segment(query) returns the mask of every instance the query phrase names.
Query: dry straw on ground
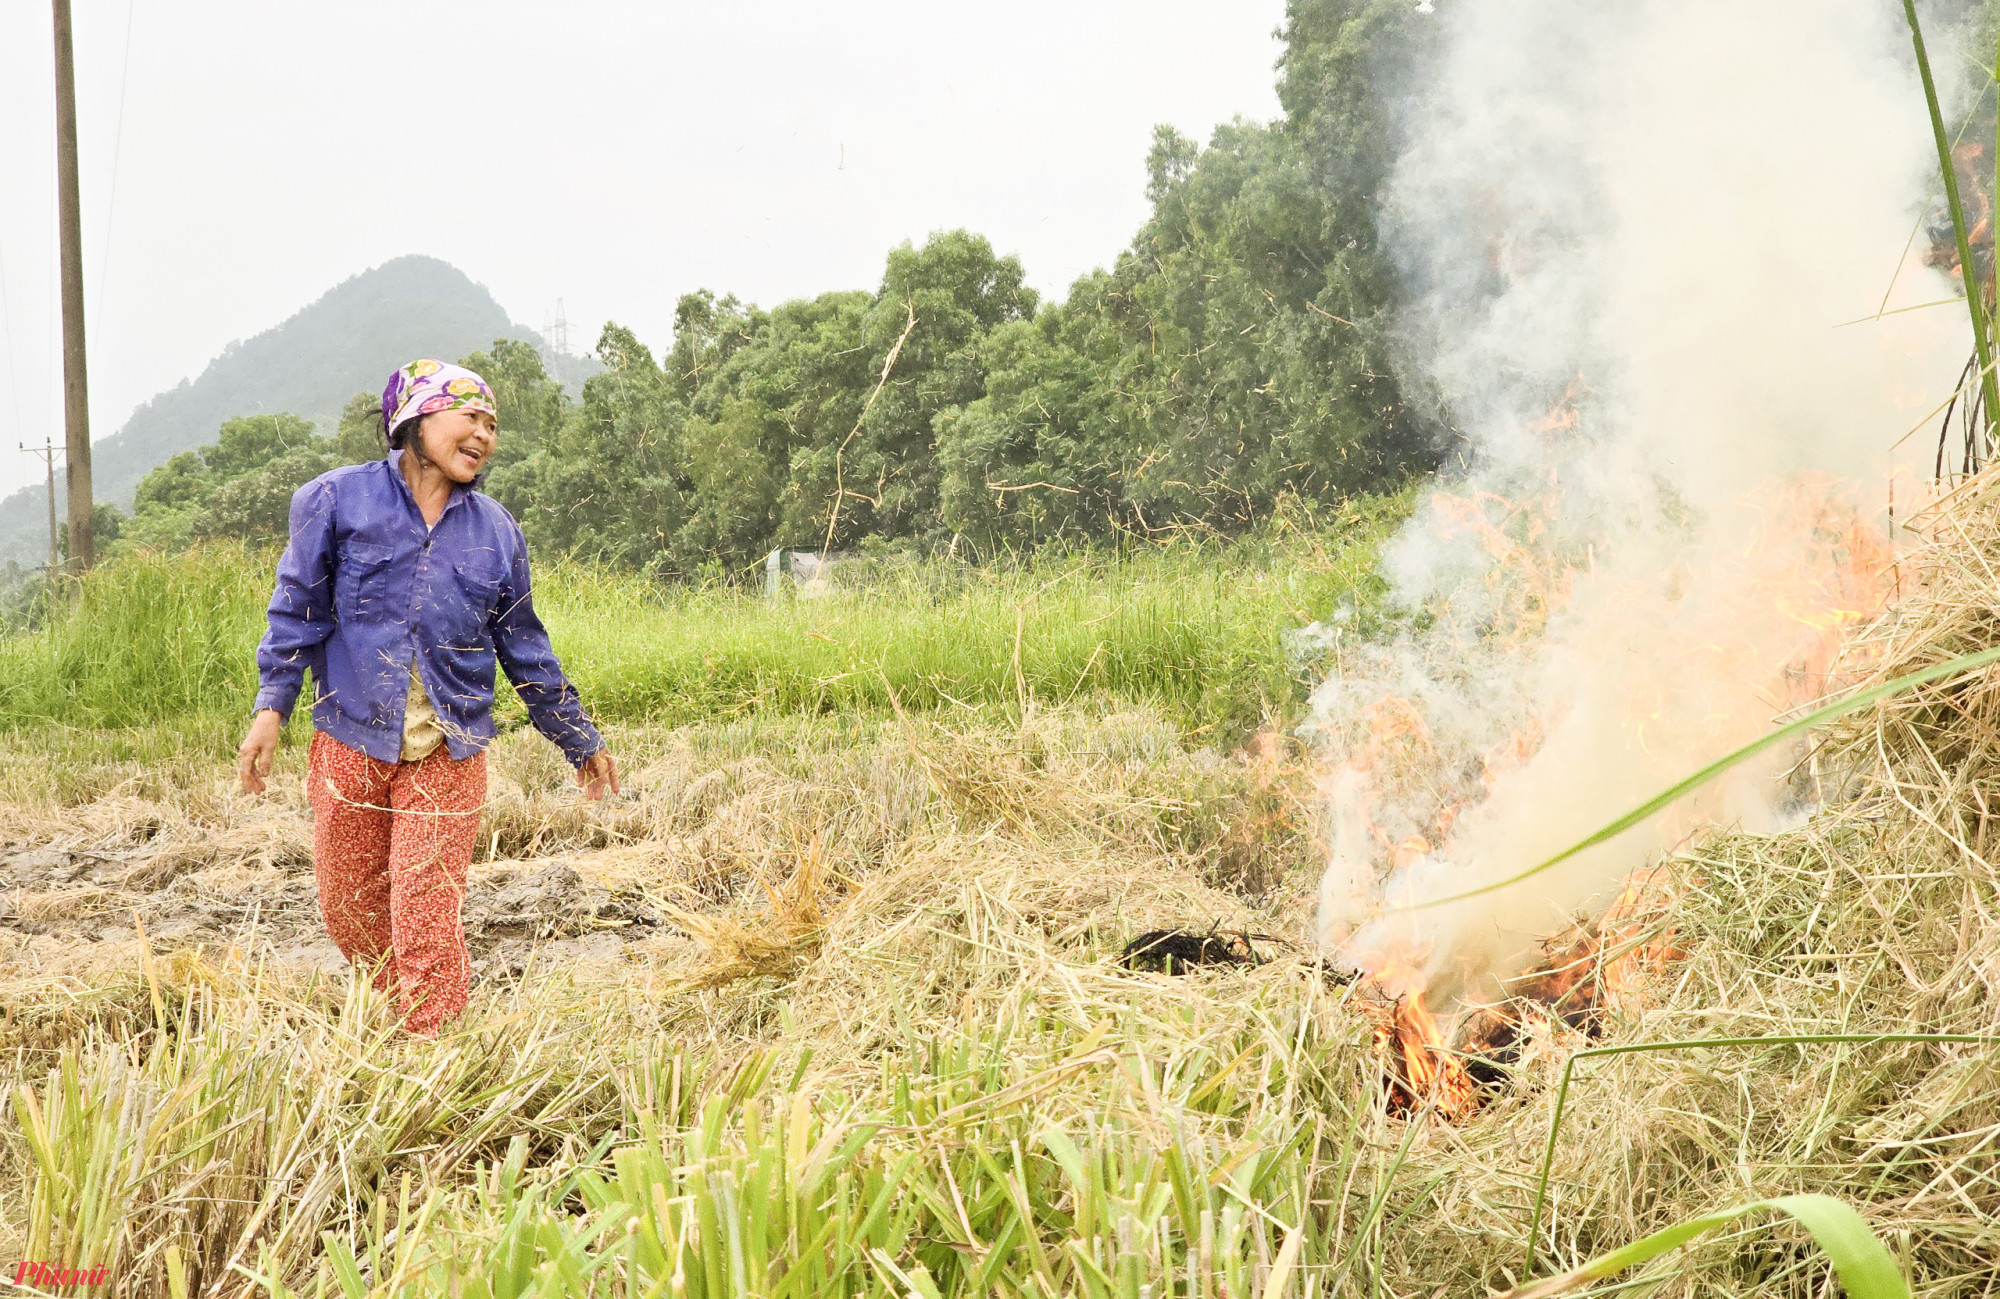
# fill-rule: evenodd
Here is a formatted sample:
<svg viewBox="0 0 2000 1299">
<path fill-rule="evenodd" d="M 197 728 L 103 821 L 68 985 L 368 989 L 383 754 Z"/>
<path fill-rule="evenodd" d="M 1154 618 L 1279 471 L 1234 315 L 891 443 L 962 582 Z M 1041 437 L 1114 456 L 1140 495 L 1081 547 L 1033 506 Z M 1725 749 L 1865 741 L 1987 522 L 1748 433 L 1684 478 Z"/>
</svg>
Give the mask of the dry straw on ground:
<svg viewBox="0 0 2000 1299">
<path fill-rule="evenodd" d="M 512 1223 L 563 1236 L 598 1223 L 617 1266 L 540 1293 L 623 1294 L 611 1278 L 644 1274 L 646 1240 L 714 1243 L 725 1263 L 684 1262 L 690 1287 L 780 1294 L 790 1282 L 912 1291 L 874 1255 L 980 1293 L 1476 1295 L 1517 1283 L 1564 1044 L 1532 1043 L 1510 1092 L 1462 1126 L 1391 1116 L 1365 1022 L 1297 949 L 1263 966 L 1172 977 L 1125 972 L 1114 955 L 1132 933 L 1167 925 L 1300 933 L 1315 861 L 1297 751 L 1213 754 L 1147 715 L 1076 711 L 1004 719 L 768 722 L 624 735 L 637 793 L 595 813 L 575 806 L 531 736 L 501 746 L 483 871 L 568 868 L 584 886 L 654 899 L 667 923 L 591 920 L 564 942 L 612 942 L 593 972 L 551 957 L 487 977 L 465 1022 L 435 1045 L 397 1040 L 372 996 L 221 927 L 203 953 L 139 957 L 137 938 L 86 936 L 110 896 L 248 907 L 303 872 L 297 790 L 251 808 L 200 782 L 133 793 L 108 771 L 94 797 L 21 801 L 0 828 L 22 851 L 71 853 L 24 885 L 0 998 L 17 1097 L 4 1159 L 6 1251 L 112 1250 L 130 1294 L 257 1290 L 245 1270 L 307 1287 L 334 1272 L 325 1233 L 359 1251 L 357 1293 L 391 1294 L 398 1279 L 493 1275 Z M 2000 805 L 2000 677 L 1988 670 L 1853 717 L 1814 758 L 1837 803 L 1786 835 L 1713 834 L 1673 861 L 1679 960 L 1614 1003 L 1607 1042 L 1687 1041 L 1685 1049 L 1595 1061 L 1577 1077 L 1555 1149 L 1538 1257 L 1550 1272 L 1702 1210 L 1789 1191 L 1831 1191 L 1861 1208 L 1930 1297 L 2000 1293 L 2000 1084 L 1992 1051 L 1938 1043 L 1700 1045 L 1708 1040 L 1920 1032 L 2000 1036 L 2000 878 L 1990 863 Z M 1855 643 L 1856 661 L 1885 678 L 2000 641 L 2000 481 L 1979 480 L 1923 523 L 1930 544 L 1904 564 L 1900 605 Z M 1649 1275 L 1650 1295 L 1819 1296 L 1831 1292 L 1824 1263 L 1795 1230 L 1760 1225 L 1695 1246 Z M 867 1192 L 905 1234 L 839 1255 L 861 1218 L 814 1217 Z M 628 1150 L 604 1213 L 568 1176 Z M 771 1224 L 824 1223 L 829 1243 L 757 1234 Z"/>
</svg>

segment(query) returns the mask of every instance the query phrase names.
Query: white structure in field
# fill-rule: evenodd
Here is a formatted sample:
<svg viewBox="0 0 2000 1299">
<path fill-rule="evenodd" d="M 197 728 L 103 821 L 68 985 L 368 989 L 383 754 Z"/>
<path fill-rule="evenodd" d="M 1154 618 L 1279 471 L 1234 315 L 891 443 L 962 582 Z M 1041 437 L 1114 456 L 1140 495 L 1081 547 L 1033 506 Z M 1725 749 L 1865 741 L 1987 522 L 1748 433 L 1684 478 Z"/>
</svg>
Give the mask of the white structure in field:
<svg viewBox="0 0 2000 1299">
<path fill-rule="evenodd" d="M 789 579 L 796 595 L 802 598 L 815 598 L 832 592 L 831 574 L 843 557 L 778 547 L 768 554 L 765 563 L 765 594 L 768 599 L 777 599 Z"/>
</svg>

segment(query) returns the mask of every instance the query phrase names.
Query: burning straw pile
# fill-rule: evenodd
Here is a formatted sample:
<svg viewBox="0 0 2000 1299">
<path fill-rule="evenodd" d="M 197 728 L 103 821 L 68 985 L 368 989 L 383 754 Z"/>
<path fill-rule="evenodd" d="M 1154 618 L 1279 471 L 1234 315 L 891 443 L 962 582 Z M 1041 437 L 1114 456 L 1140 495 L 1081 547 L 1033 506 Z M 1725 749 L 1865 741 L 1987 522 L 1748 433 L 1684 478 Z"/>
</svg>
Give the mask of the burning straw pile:
<svg viewBox="0 0 2000 1299">
<path fill-rule="evenodd" d="M 1416 1138 L 1401 1173 L 1426 1189 L 1398 1202 L 1427 1223 L 1423 1236 L 1390 1243 L 1401 1276 L 1437 1276 L 1441 1250 L 1519 1241 L 1521 1207 L 1540 1201 L 1538 1256 L 1569 1261 L 1731 1201 L 1812 1191 L 1853 1202 L 1903 1255 L 1918 1293 L 1989 1294 L 2000 1276 L 2000 912 L 1993 815 L 2000 814 L 2000 673 L 1991 667 L 1897 695 L 1838 726 L 1809 759 L 1830 807 L 1798 828 L 1773 835 L 1715 832 L 1665 862 L 1649 882 L 1675 899 L 1632 932 L 1645 961 L 1620 960 L 1608 941 L 1594 957 L 1565 939 L 1517 991 L 1505 1028 L 1473 1016 L 1455 1052 L 1418 1053 L 1438 1065 L 1417 1084 L 1390 1042 L 1391 1108 L 1418 1114 L 1458 1109 L 1452 1134 Z M 1918 522 L 1926 544 L 1900 566 L 1904 599 L 1847 643 L 1848 660 L 1882 682 L 2000 644 L 2000 481 L 1989 470 Z M 1821 1294 L 1825 1265 L 1782 1233 L 1697 1249 L 1686 1276 L 1653 1294 Z M 1660 1048 L 1578 1062 L 1543 1186 L 1535 1156 L 1548 1137 L 1562 1061 L 1579 1048 L 1658 1044 Z M 1617 987 L 1596 987 L 1582 1022 L 1546 982 L 1582 953 L 1584 978 L 1621 975 Z M 1491 1270 L 1467 1269 L 1460 1278 L 1493 1284 Z M 1497 1040 L 1507 1068 L 1488 1071 Z"/>
</svg>

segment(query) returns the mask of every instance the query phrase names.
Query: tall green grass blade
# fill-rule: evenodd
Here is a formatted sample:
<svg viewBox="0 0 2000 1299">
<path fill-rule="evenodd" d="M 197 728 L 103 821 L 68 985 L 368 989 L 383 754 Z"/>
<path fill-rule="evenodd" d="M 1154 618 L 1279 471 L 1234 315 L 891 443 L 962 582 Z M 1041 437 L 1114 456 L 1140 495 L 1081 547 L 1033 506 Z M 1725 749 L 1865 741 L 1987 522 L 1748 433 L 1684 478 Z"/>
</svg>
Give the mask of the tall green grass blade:
<svg viewBox="0 0 2000 1299">
<path fill-rule="evenodd" d="M 1938 680 L 1949 678 L 2000 660 L 2000 646 L 1955 658 L 1905 675 L 1825 705 L 1721 757 L 1541 863 L 1493 883 L 1434 899 L 1401 905 L 1393 911 L 1419 911 L 1502 891 L 1544 872 L 1635 827 L 1718 776 L 1781 743 L 1906 690 Z"/>
<path fill-rule="evenodd" d="M 1914 0 L 1902 0 L 1933 129 L 1940 169 L 1956 240 L 1968 312 L 1970 318 L 1984 401 L 1986 441 L 1991 446 L 1995 419 L 2000 419 L 2000 392 L 1993 369 L 1992 342 L 1983 302 L 1983 291 L 1972 256 L 1968 228 L 1958 188 L 1957 175 Z"/>
<path fill-rule="evenodd" d="M 1810 1194 L 1755 1201 L 1685 1221 L 1595 1258 L 1563 1275 L 1509 1290 L 1496 1299 L 1543 1299 L 1564 1294 L 1648 1261 L 1685 1244 L 1699 1236 L 1756 1213 L 1773 1212 L 1789 1215 L 1806 1227 L 1831 1262 L 1849 1299 L 1910 1299 L 1907 1284 L 1892 1255 L 1853 1208 L 1832 1196 Z"/>
</svg>

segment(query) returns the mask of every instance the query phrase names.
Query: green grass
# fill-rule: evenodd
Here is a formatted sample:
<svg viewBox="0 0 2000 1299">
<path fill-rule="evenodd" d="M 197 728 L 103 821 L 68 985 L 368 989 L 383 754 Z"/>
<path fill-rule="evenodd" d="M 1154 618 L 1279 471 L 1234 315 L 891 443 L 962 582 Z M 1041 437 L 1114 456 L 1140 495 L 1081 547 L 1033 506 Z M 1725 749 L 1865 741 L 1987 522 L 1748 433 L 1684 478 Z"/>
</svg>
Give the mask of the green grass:
<svg viewBox="0 0 2000 1299">
<path fill-rule="evenodd" d="M 1317 667 L 1293 661 L 1284 633 L 1331 614 L 1344 602 L 1366 610 L 1378 599 L 1375 547 L 1408 507 L 1408 496 L 1361 502 L 1327 533 L 1223 544 L 1194 542 L 1125 554 L 1072 554 L 990 571 L 917 566 L 864 590 L 817 599 L 768 600 L 733 588 L 668 587 L 602 569 L 560 561 L 538 566 L 537 604 L 570 675 L 600 720 L 674 725 L 717 715 L 904 709 L 1013 708 L 1026 700 L 1123 699 L 1162 707 L 1188 731 L 1240 732 L 1296 705 L 1317 677 Z M 0 728 L 35 734 L 38 741 L 146 760 L 234 743 L 257 689 L 253 657 L 276 558 L 272 554 L 222 544 L 174 554 L 132 553 L 93 572 L 45 626 L 0 640 Z M 520 722 L 519 703 L 506 698 L 502 718 Z"/>
<path fill-rule="evenodd" d="M 1355 1044 L 1329 1040 L 1273 998 L 1284 1025 L 1204 1024 L 1181 1049 L 1152 1055 L 1119 1031 L 1080 1051 L 1068 1016 L 1029 1007 L 941 1041 L 912 1032 L 875 1082 L 830 1083 L 804 1059 L 760 1051 L 725 1067 L 579 1004 L 529 1002 L 502 1037 L 458 1037 L 412 1052 L 370 1030 L 355 998 L 331 1014 L 293 1007 L 275 1038 L 195 993 L 178 1010 L 204 1026 L 132 1058 L 119 1051 L 65 1061 L 40 1086 L 16 1090 L 13 1109 L 31 1154 L 28 1256 L 108 1266 L 127 1282 L 192 1293 L 257 1275 L 271 1294 L 563 1296 L 1073 1295 L 1266 1294 L 1274 1268 L 1327 1262 L 1334 1233 L 1309 1202 L 1355 1154 L 1347 1132 L 1329 1132 L 1305 1097 L 1326 1085 L 1283 1029 L 1348 1060 Z M 1102 1109 L 1045 1117 L 1036 1101 L 1055 1083 Z M 162 1098 L 157 1106 L 119 1103 L 132 1085 Z M 1091 1007 L 1129 1030 L 1123 1006 Z M 550 1134 L 550 1143 L 520 1133 L 523 1118 Z M 311 1066 L 293 1062 L 298 1042 L 311 1042 Z"/>
<path fill-rule="evenodd" d="M 1131 1299 L 1489 1293 L 1519 1226 L 1519 1205 L 1494 1203 L 1480 1244 L 1425 1243 L 1434 1221 L 1458 1208 L 1445 1168 L 1460 1155 L 1382 1113 L 1364 1028 L 1310 972 L 1181 990 L 1075 966 L 1065 996 L 1023 986 L 948 1030 L 907 1021 L 872 1075 L 819 1067 L 812 1051 L 754 1049 L 727 1063 L 663 1034 L 637 1000 L 548 983 L 431 1044 L 396 1040 L 365 985 L 291 1001 L 250 977 L 182 961 L 146 970 L 134 1034 L 78 1043 L 11 1093 L 29 1176 L 22 1253 L 66 1267 L 107 1267 L 136 1293 L 236 1292 L 359 1299 L 699 1296 L 877 1296 Z M 1854 1299 L 1907 1299 L 1901 1268 L 1865 1219 L 1833 1196 L 1795 1193 L 1689 1215 L 1506 1298 L 1562 1295 L 1658 1260 L 1640 1284 L 1757 1283 L 1758 1258 L 1744 1243 L 1775 1211 L 1803 1222 Z M 1826 1293 L 1818 1259 L 1803 1254 L 1782 1294 Z M 1424 1291 L 1384 1286 L 1389 1251 L 1427 1275 Z M 1669 1254 L 1742 1218 L 1748 1227 L 1691 1259 Z M 1572 1224 L 1581 1244 L 1619 1231 L 1609 1222 Z"/>
</svg>

